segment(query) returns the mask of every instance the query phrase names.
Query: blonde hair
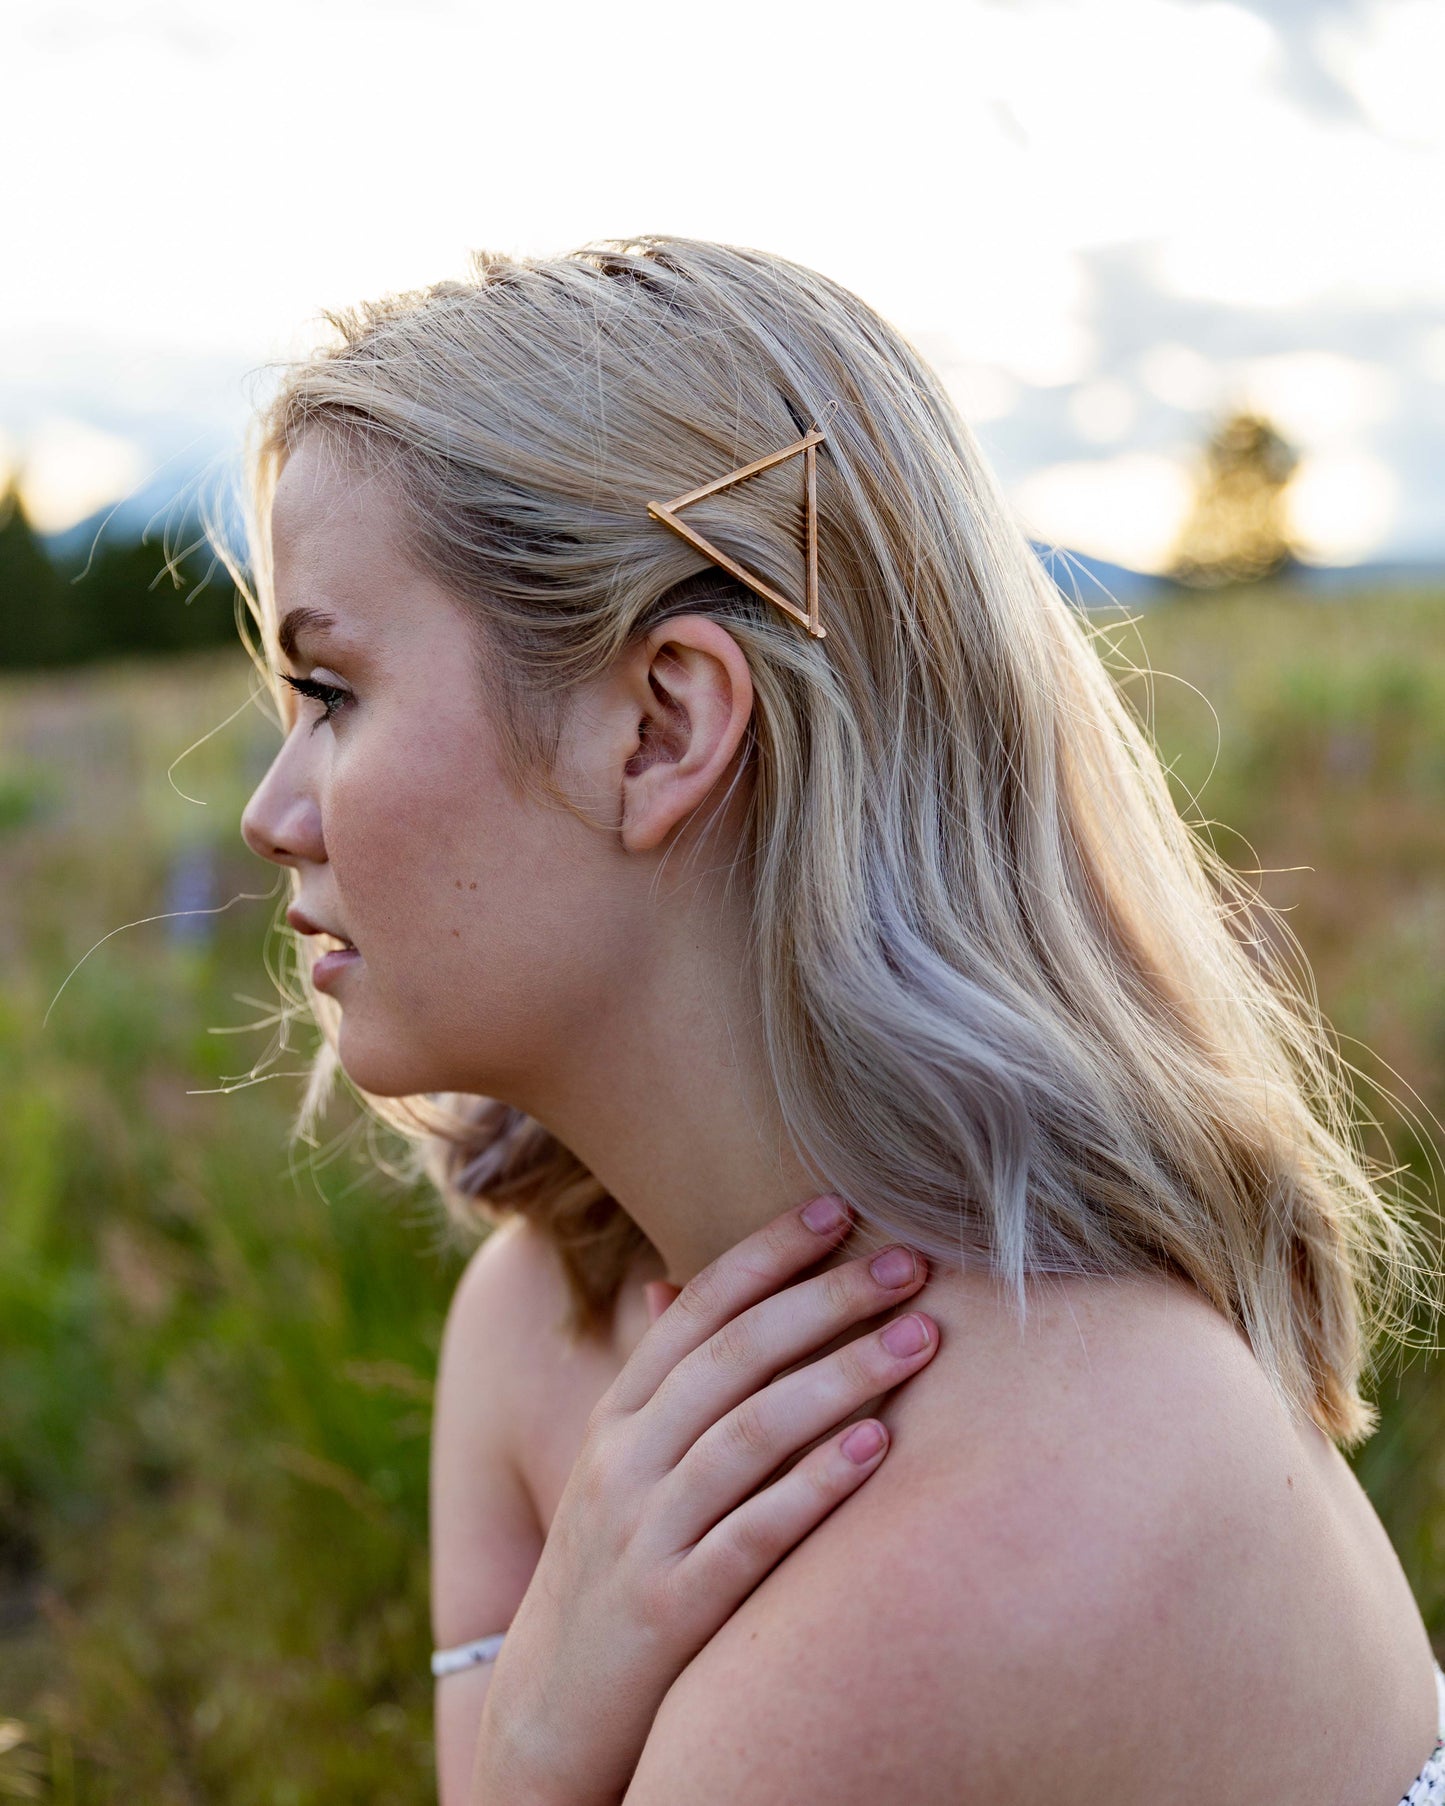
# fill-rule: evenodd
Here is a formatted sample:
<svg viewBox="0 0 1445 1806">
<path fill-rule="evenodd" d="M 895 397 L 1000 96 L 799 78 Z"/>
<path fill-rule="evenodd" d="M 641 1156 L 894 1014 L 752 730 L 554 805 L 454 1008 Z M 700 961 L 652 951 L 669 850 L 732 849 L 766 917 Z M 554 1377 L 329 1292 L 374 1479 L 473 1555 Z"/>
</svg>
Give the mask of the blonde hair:
<svg viewBox="0 0 1445 1806">
<path fill-rule="evenodd" d="M 745 757 L 755 779 L 739 846 L 770 1077 L 799 1153 L 876 1229 L 942 1260 L 987 1262 L 1025 1313 L 1025 1279 L 1036 1273 L 1182 1274 L 1242 1331 L 1283 1404 L 1349 1447 L 1379 1423 L 1359 1388 L 1375 1339 L 1420 1279 L 1409 1227 L 1358 1140 L 1344 1066 L 1322 1017 L 1253 921 L 1258 911 L 1290 949 L 1290 930 L 1178 815 L 1152 741 L 1116 690 L 1089 625 L 1046 572 L 939 379 L 901 335 L 838 283 L 774 255 L 690 239 L 645 236 L 543 260 L 474 253 L 467 277 L 327 315 L 340 340 L 288 369 L 248 452 L 248 526 L 256 594 L 240 586 L 275 664 L 268 520 L 278 474 L 303 433 L 319 432 L 385 471 L 403 505 L 410 557 L 456 596 L 475 625 L 511 775 L 555 797 L 550 764 L 566 695 L 671 614 L 704 611 L 725 624 L 747 656 L 756 696 Z M 523 1211 L 555 1241 L 571 1280 L 575 1333 L 599 1329 L 643 1236 L 587 1170 L 544 1127 L 502 1101 L 452 1093 L 399 1100 L 357 1095 L 407 1142 L 453 1211 L 475 1219 Z M 817 466 L 822 642 L 648 517 L 646 507 L 795 440 L 833 404 Z M 802 607 L 796 463 L 698 505 L 698 529 Z M 306 997 L 324 1031 L 300 1121 L 308 1126 L 335 1084 L 337 1006 L 308 985 Z"/>
</svg>

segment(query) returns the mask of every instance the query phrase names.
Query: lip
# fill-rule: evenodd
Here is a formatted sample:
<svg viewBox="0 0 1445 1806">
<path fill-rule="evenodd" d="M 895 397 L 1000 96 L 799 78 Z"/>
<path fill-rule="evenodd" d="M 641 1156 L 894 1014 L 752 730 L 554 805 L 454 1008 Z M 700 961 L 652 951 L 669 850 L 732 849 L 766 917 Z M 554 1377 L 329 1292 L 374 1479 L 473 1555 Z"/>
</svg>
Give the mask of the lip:
<svg viewBox="0 0 1445 1806">
<path fill-rule="evenodd" d="M 286 912 L 286 919 L 291 926 L 304 936 L 325 935 L 337 940 L 349 942 L 350 938 L 333 929 L 316 922 L 293 904 Z"/>
<path fill-rule="evenodd" d="M 313 966 L 311 976 L 313 985 L 319 990 L 326 990 L 340 973 L 349 966 L 360 961 L 361 955 L 353 948 L 328 951 Z"/>
</svg>

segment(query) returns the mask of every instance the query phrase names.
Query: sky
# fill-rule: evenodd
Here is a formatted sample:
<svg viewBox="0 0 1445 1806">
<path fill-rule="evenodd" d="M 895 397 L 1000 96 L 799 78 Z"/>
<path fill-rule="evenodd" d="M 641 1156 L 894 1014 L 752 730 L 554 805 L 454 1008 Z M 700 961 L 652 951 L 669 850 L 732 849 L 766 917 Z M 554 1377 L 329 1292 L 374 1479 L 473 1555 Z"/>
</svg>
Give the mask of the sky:
<svg viewBox="0 0 1445 1806">
<path fill-rule="evenodd" d="M 270 0 L 84 4 L 9 0 L 0 28 L 0 149 L 11 172 L 0 299 L 0 473 L 16 469 L 32 520 L 47 533 L 238 452 L 246 418 L 271 381 L 267 368 L 326 335 L 321 310 L 462 274 L 470 250 L 559 253 L 593 238 L 671 231 L 772 250 L 842 280 L 902 328 L 939 368 L 1033 537 L 1148 572 L 1162 568 L 1189 501 L 1202 443 L 1225 406 L 1261 407 L 1302 454 L 1286 503 L 1305 558 L 1320 563 L 1445 556 L 1445 106 L 1445 3 L 1435 0 L 904 0 L 885 6 L 738 0 L 723 8 L 634 0 L 536 6 L 457 0 Z"/>
</svg>

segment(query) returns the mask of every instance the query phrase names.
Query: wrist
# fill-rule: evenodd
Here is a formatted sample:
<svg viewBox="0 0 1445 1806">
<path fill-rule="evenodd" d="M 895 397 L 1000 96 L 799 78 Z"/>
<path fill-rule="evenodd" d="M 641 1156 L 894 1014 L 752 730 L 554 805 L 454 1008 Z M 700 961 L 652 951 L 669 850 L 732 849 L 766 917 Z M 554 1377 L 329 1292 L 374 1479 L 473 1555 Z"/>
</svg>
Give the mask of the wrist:
<svg viewBox="0 0 1445 1806">
<path fill-rule="evenodd" d="M 513 1709 L 494 1685 L 488 1689 L 479 1726 L 469 1806 L 620 1806 L 624 1791 L 600 1793 L 574 1772 L 567 1754 L 538 1711 Z"/>
<path fill-rule="evenodd" d="M 499 1701 L 495 1676 L 484 1701 L 478 1728 L 469 1806 L 523 1806 L 524 1802 L 535 1801 L 537 1806 L 570 1806 L 548 1781 L 539 1749 L 520 1734 L 522 1721 Z"/>
</svg>

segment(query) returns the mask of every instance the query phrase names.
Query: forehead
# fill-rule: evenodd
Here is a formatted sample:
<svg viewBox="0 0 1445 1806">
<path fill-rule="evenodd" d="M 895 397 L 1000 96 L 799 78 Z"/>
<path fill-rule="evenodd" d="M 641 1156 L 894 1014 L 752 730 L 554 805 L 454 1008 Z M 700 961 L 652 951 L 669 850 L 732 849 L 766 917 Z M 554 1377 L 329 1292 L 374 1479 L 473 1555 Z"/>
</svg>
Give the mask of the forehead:
<svg viewBox="0 0 1445 1806">
<path fill-rule="evenodd" d="M 391 625 L 398 611 L 414 612 L 425 605 L 425 580 L 404 558 L 400 516 L 396 500 L 385 480 L 344 458 L 317 435 L 308 435 L 289 458 L 276 485 L 271 514 L 271 544 L 279 647 L 292 660 L 306 640 L 353 641 Z"/>
<path fill-rule="evenodd" d="M 276 559 L 303 559 L 322 544 L 333 554 L 339 544 L 369 527 L 395 527 L 390 517 L 394 505 L 385 483 L 355 460 L 345 459 L 340 448 L 318 433 L 309 433 L 289 456 L 278 479 L 271 510 L 271 536 Z"/>
</svg>

